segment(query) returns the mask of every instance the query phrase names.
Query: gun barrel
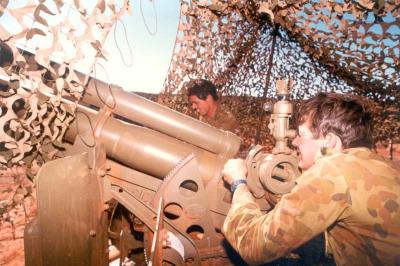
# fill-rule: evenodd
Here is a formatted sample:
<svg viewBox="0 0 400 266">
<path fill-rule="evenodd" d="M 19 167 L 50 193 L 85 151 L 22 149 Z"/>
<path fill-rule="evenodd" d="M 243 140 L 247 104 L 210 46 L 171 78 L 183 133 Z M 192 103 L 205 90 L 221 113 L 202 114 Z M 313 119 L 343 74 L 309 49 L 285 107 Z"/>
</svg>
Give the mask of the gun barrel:
<svg viewBox="0 0 400 266">
<path fill-rule="evenodd" d="M 202 179 L 205 183 L 220 173 L 226 158 L 169 136 L 145 127 L 127 123 L 111 117 L 109 117 L 103 126 L 97 139 L 104 145 L 107 155 L 114 160 L 146 174 L 162 179 L 183 159 L 190 154 L 194 153 L 199 163 L 199 171 Z M 76 119 L 71 125 L 65 135 L 66 140 L 73 142 L 78 134 L 85 139 L 85 143 L 94 143 L 93 134 L 93 125 L 95 125 L 97 117 L 97 112 L 86 107 L 78 106 Z"/>
<path fill-rule="evenodd" d="M 240 138 L 231 132 L 220 130 L 203 123 L 198 120 L 156 103 L 133 93 L 127 92 L 114 85 L 109 85 L 101 81 L 94 79 L 90 79 L 85 93 L 81 102 L 100 107 L 106 103 L 113 108 L 114 113 L 129 119 L 137 123 L 196 146 L 206 150 L 229 158 L 235 156 L 240 147 Z"/>
</svg>

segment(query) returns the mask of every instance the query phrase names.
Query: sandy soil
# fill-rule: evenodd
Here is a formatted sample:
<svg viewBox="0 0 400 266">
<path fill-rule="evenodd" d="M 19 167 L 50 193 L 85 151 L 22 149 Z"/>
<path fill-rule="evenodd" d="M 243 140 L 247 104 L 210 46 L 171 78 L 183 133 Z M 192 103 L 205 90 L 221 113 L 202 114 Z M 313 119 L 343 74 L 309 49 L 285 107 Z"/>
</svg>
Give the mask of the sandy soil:
<svg viewBox="0 0 400 266">
<path fill-rule="evenodd" d="M 24 265 L 24 247 L 23 238 L 25 225 L 36 215 L 36 199 L 31 195 L 18 195 L 16 193 L 20 187 L 15 182 L 13 177 L 7 176 L 0 176 L 0 203 L 2 219 L 0 219 L 0 265 L 8 265 L 13 266 Z M 18 204 L 12 209 L 6 207 L 6 205 L 15 201 L 17 196 L 20 196 L 21 204 Z M 27 179 L 26 182 L 30 182 Z"/>
</svg>

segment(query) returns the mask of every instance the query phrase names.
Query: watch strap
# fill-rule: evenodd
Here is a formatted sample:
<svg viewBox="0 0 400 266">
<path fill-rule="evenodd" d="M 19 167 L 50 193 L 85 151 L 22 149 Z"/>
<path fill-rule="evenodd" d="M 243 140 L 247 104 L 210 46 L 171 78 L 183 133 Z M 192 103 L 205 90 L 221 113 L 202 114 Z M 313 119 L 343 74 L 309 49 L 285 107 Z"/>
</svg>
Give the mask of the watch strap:
<svg viewBox="0 0 400 266">
<path fill-rule="evenodd" d="M 244 184 L 246 185 L 247 183 L 248 182 L 244 179 L 238 179 L 234 181 L 233 181 L 231 185 L 231 192 L 234 193 L 234 192 L 237 188 L 239 185 Z"/>
</svg>

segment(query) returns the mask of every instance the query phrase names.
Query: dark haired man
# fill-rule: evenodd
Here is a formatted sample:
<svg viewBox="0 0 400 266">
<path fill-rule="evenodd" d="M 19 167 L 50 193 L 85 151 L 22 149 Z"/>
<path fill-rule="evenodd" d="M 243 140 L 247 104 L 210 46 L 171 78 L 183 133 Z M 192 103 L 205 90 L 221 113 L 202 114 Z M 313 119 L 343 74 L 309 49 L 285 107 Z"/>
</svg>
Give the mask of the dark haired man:
<svg viewBox="0 0 400 266">
<path fill-rule="evenodd" d="M 238 159 L 229 160 L 223 170 L 225 181 L 231 184 L 234 189 L 232 206 L 222 228 L 227 239 L 246 261 L 253 264 L 268 262 L 283 256 L 319 234 L 325 232 L 327 252 L 332 254 L 337 265 L 400 265 L 400 170 L 371 151 L 371 114 L 366 105 L 361 99 L 347 95 L 331 93 L 321 93 L 307 101 L 300 107 L 298 133 L 292 144 L 298 148 L 300 160 L 299 165 L 304 171 L 297 180 L 297 184 L 291 192 L 283 196 L 274 209 L 266 214 L 261 213 L 245 183 L 247 170 L 243 161 Z"/>
<path fill-rule="evenodd" d="M 220 104 L 215 85 L 211 82 L 207 80 L 201 79 L 195 79 L 184 84 L 187 89 L 187 95 L 192 108 L 199 114 L 200 120 L 213 126 L 221 129 L 230 131 L 236 133 L 237 129 L 237 123 L 235 118 L 231 112 L 225 107 Z"/>
</svg>

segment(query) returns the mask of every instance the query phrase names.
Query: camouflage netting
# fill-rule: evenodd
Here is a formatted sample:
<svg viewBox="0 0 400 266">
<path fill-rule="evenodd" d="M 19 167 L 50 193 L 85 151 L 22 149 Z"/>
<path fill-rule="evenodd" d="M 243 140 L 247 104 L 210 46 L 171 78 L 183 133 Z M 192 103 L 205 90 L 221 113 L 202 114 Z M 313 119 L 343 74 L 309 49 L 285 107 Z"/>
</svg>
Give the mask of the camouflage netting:
<svg viewBox="0 0 400 266">
<path fill-rule="evenodd" d="M 400 12 L 399 4 L 394 1 L 370 1 L 366 0 L 352 1 L 341 0 L 331 1 L 324 0 L 306 1 L 254 1 L 238 0 L 234 1 L 212 0 L 214 1 L 184 0 L 181 4 L 181 15 L 174 53 L 164 90 L 159 100 L 170 107 L 191 115 L 185 94 L 184 82 L 192 78 L 206 78 L 215 83 L 223 96 L 223 103 L 229 105 L 241 124 L 240 134 L 245 141 L 245 147 L 255 142 L 271 146 L 272 141 L 267 128 L 267 117 L 262 110 L 262 102 L 275 96 L 275 80 L 288 79 L 296 82 L 291 92 L 295 99 L 305 99 L 320 91 L 347 92 L 368 97 L 375 102 L 376 122 L 374 135 L 376 141 L 390 139 L 399 143 L 400 124 L 399 113 L 400 74 L 399 70 Z"/>
<path fill-rule="evenodd" d="M 0 131 L 0 166 L 7 167 L 24 161 L 28 166 L 33 162 L 38 164 L 53 158 L 58 149 L 62 148 L 62 139 L 65 132 L 74 117 L 75 105 L 61 104 L 61 97 L 66 96 L 73 100 L 78 101 L 84 91 L 85 85 L 71 69 L 81 69 L 87 65 L 88 72 L 94 71 L 98 58 L 105 58 L 106 54 L 102 47 L 110 30 L 118 19 L 130 10 L 129 1 L 121 1 L 118 8 L 113 0 L 108 4 L 104 1 L 98 1 L 97 5 L 90 8 L 76 0 L 72 3 L 61 1 L 27 1 L 24 5 L 8 7 L 10 1 L 1 1 L 0 16 L 6 16 L 7 24 L 0 25 L 1 48 L 0 89 L 1 98 Z M 27 51 L 27 47 L 32 48 L 33 44 L 34 57 Z M 59 64 L 52 64 L 50 59 L 62 62 Z"/>
<path fill-rule="evenodd" d="M 1 191 L 0 204 L 0 220 L 12 222 L 11 209 L 24 202 L 24 198 L 32 192 L 32 185 L 23 177 L 27 174 L 32 178 L 43 163 L 54 158 L 57 152 L 63 149 L 63 136 L 75 116 L 75 104 L 66 105 L 60 101 L 63 96 L 77 102 L 84 91 L 88 77 L 79 79 L 71 69 L 84 69 L 88 73 L 95 72 L 98 59 L 105 58 L 107 54 L 102 47 L 109 32 L 118 19 L 130 10 L 129 0 L 113 1 L 99 1 L 91 6 L 78 0 L 72 1 L 29 1 L 0 1 L 0 16 L 3 20 L 0 29 L 0 178 L 14 177 L 15 184 L 6 191 Z M 12 198 L 2 197 L 12 192 Z M 53 63 L 49 60 L 56 60 L 59 64 Z M 34 51 L 33 56 L 28 50 Z"/>
</svg>

